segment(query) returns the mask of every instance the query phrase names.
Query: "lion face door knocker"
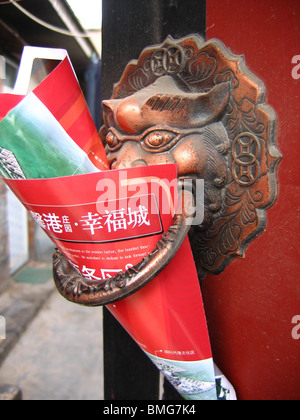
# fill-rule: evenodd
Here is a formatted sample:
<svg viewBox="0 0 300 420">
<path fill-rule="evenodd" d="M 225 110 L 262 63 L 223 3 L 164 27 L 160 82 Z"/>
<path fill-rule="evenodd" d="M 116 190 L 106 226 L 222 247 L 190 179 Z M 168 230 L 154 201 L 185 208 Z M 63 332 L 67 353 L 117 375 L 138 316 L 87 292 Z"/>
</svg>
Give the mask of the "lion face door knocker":
<svg viewBox="0 0 300 420">
<path fill-rule="evenodd" d="M 233 258 L 243 256 L 247 245 L 265 229 L 266 211 L 275 202 L 277 195 L 276 169 L 281 157 L 276 145 L 276 116 L 272 108 L 264 103 L 265 91 L 264 84 L 247 69 L 243 57 L 233 55 L 219 40 L 212 40 L 205 43 L 199 35 L 192 35 L 179 40 L 168 37 L 162 45 L 153 46 L 144 50 L 139 59 L 128 64 L 119 83 L 115 85 L 112 98 L 103 102 L 105 125 L 101 131 L 106 147 L 109 164 L 112 169 L 128 168 L 133 166 L 177 163 L 179 179 L 205 179 L 205 218 L 200 226 L 189 226 L 185 223 L 187 215 L 175 216 L 173 225 L 152 253 L 138 265 L 127 272 L 117 276 L 114 290 L 109 290 L 104 282 L 90 284 L 78 275 L 61 255 L 56 255 L 54 273 L 58 289 L 67 299 L 92 306 L 106 304 L 123 298 L 152 280 L 174 256 L 188 233 L 200 278 L 207 272 L 219 274 Z M 74 290 L 81 292 L 72 293 L 62 286 L 66 276 L 73 276 Z M 193 197 L 185 197 L 185 201 L 193 204 Z"/>
</svg>

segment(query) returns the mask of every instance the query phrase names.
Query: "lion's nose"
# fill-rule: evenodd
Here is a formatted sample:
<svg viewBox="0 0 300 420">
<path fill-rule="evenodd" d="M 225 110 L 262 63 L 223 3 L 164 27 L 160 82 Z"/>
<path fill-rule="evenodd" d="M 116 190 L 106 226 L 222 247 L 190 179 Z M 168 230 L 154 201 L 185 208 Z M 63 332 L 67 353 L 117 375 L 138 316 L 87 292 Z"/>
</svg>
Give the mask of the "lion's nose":
<svg viewBox="0 0 300 420">
<path fill-rule="evenodd" d="M 142 159 L 137 159 L 139 160 L 135 160 L 134 163 L 133 161 L 131 166 L 133 167 L 144 166 L 148 166 L 146 161 Z"/>
<path fill-rule="evenodd" d="M 123 143 L 123 144 L 121 149 L 114 153 L 108 153 L 108 160 L 110 164 L 111 169 L 128 169 L 133 167 L 144 166 L 150 166 L 149 156 L 147 154 L 142 148 L 138 142 L 132 141 L 127 141 Z"/>
<path fill-rule="evenodd" d="M 111 166 L 110 164 L 111 169 L 125 169 L 133 167 L 137 167 L 148 166 L 147 162 L 146 161 L 142 159 L 137 159 L 132 161 L 124 160 L 120 160 L 116 159 L 112 161 Z"/>
</svg>

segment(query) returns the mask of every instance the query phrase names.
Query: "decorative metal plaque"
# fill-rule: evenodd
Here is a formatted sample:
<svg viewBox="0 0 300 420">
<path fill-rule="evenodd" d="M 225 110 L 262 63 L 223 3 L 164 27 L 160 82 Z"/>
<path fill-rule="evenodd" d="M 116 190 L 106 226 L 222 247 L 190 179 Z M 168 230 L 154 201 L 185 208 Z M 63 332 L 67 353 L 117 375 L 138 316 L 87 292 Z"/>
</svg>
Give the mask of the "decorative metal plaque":
<svg viewBox="0 0 300 420">
<path fill-rule="evenodd" d="M 277 195 L 277 166 L 282 156 L 276 147 L 276 131 L 277 117 L 272 108 L 265 104 L 265 88 L 263 83 L 249 71 L 242 56 L 233 55 L 218 39 L 204 42 L 200 36 L 192 35 L 179 40 L 168 37 L 163 44 L 144 49 L 139 59 L 128 64 L 120 80 L 114 87 L 112 98 L 103 102 L 104 118 L 105 123 L 101 130 L 101 136 L 106 145 L 107 158 L 111 169 L 129 168 L 134 166 L 177 163 L 179 185 L 187 179 L 195 186 L 198 179 L 204 180 L 204 221 L 191 226 L 188 222 L 196 200 L 194 187 L 180 195 L 179 208 L 184 209 L 183 213 L 176 212 L 172 225 L 162 237 L 153 251 L 137 265 L 109 280 L 89 281 L 81 276 L 59 251 L 54 255 L 54 279 L 61 294 L 69 300 L 88 306 L 104 305 L 121 299 L 135 292 L 152 280 L 175 256 L 188 234 L 200 279 L 207 272 L 218 274 L 235 258 L 244 256 L 247 245 L 265 230 L 266 224 L 266 210 L 275 203 Z"/>
<path fill-rule="evenodd" d="M 276 169 L 281 157 L 276 145 L 276 131 L 277 117 L 272 108 L 265 104 L 265 88 L 263 83 L 246 67 L 244 57 L 233 55 L 220 40 L 211 40 L 205 43 L 199 35 L 192 35 L 179 40 L 168 37 L 162 45 L 152 46 L 144 50 L 138 60 L 130 62 L 127 66 L 120 81 L 115 85 L 112 99 L 123 99 L 133 95 L 151 85 L 159 79 L 168 76 L 186 93 L 202 93 L 209 92 L 218 85 L 230 84 L 229 100 L 221 120 L 229 139 L 216 146 L 220 160 L 226 163 L 227 171 L 221 180 L 214 179 L 214 190 L 208 188 L 206 195 L 208 210 L 204 224 L 191 230 L 190 238 L 199 274 L 205 272 L 220 273 L 234 257 L 244 256 L 247 245 L 265 230 L 266 222 L 266 210 L 275 203 L 277 195 L 277 186 Z M 211 182 L 209 171 L 203 176 L 207 186 Z M 153 103 L 153 107 L 159 108 L 159 102 Z M 171 108 L 171 102 L 164 106 Z M 182 114 L 178 113 L 178 118 L 182 118 Z M 182 125 L 178 122 L 179 130 Z M 176 116 L 176 105 L 174 111 Z"/>
</svg>

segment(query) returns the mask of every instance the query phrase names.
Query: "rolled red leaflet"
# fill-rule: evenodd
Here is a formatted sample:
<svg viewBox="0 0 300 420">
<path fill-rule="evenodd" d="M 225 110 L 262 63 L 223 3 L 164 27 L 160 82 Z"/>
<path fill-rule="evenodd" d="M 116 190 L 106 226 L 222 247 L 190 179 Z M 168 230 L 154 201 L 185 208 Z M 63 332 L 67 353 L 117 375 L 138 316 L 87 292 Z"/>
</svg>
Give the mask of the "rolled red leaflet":
<svg viewBox="0 0 300 420">
<path fill-rule="evenodd" d="M 105 280 L 139 262 L 152 251 L 163 232 L 167 231 L 171 224 L 176 204 L 175 190 L 169 186 L 177 184 L 177 165 L 161 165 L 148 167 L 139 167 L 126 170 L 107 171 L 91 174 L 41 180 L 6 180 L 7 184 L 24 204 L 37 222 L 71 262 L 89 280 Z M 137 293 L 117 303 L 109 305 L 109 309 L 158 368 L 185 399 L 217 399 L 214 367 L 198 278 L 189 243 L 188 237 L 176 256 L 160 275 Z M 165 202 L 171 198 L 167 211 Z"/>
<path fill-rule="evenodd" d="M 109 305 L 108 308 L 151 360 L 162 372 L 166 378 L 186 400 L 217 400 L 217 394 L 214 366 L 198 278 L 188 238 L 187 238 L 176 256 L 166 268 L 148 285 L 133 295 L 114 304 Z"/>
<path fill-rule="evenodd" d="M 129 265 L 135 265 L 153 250 L 162 233 L 170 227 L 175 206 L 175 196 L 170 203 L 168 189 L 177 176 L 177 165 L 168 165 L 164 166 L 140 167 L 130 169 L 107 171 L 90 174 L 47 179 L 27 180 L 5 179 L 7 184 L 27 209 L 38 224 L 72 263 L 86 278 L 91 280 L 108 279 L 117 273 L 127 269 Z M 159 207 L 159 203 L 165 207 L 162 212 Z"/>
<path fill-rule="evenodd" d="M 32 92 L 44 106 L 65 132 L 65 136 L 69 136 L 78 147 L 83 150 L 95 167 L 101 170 L 108 170 L 108 165 L 104 148 L 90 113 L 82 91 L 79 84 L 68 56 L 66 56 L 57 66 Z M 7 94 L 0 94 L 0 121 L 24 100 L 25 95 Z"/>
<path fill-rule="evenodd" d="M 35 220 L 78 271 L 88 280 L 106 280 L 138 263 L 153 250 L 158 241 L 171 225 L 176 205 L 177 165 L 167 165 L 135 168 L 109 172 L 104 149 L 92 120 L 70 63 L 66 57 L 52 72 L 28 97 L 12 96 L 0 96 L 0 145 L 2 149 L 2 174 L 6 177 L 5 181 L 31 214 Z M 161 274 L 137 293 L 115 304 L 109 305 L 109 309 L 158 368 L 185 399 L 218 399 L 212 356 L 199 283 L 188 239 L 186 239 L 180 251 Z M 41 155 L 43 142 L 52 163 L 47 166 Z M 44 121 L 32 112 L 37 107 L 43 108 Z M 89 172 L 98 172 L 76 175 L 78 171 Z M 223 395 L 228 395 L 229 391 L 222 388 Z M 20 138 L 23 142 L 20 150 Z"/>
</svg>

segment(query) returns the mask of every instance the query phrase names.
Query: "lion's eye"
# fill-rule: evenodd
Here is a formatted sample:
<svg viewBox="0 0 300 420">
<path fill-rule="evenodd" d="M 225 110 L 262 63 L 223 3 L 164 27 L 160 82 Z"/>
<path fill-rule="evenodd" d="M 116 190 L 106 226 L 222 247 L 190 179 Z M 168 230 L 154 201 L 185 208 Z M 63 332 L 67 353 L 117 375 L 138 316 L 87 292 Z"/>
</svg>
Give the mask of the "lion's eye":
<svg viewBox="0 0 300 420">
<path fill-rule="evenodd" d="M 164 131 L 160 130 L 162 131 L 154 131 L 150 133 L 145 136 L 144 141 L 145 146 L 151 149 L 160 149 L 165 147 L 177 137 L 174 133 L 168 131 Z"/>
<path fill-rule="evenodd" d="M 111 132 L 109 132 L 106 137 L 106 141 L 108 146 L 112 149 L 113 149 L 118 146 L 119 142 L 118 137 L 117 139 L 116 135 Z"/>
</svg>

